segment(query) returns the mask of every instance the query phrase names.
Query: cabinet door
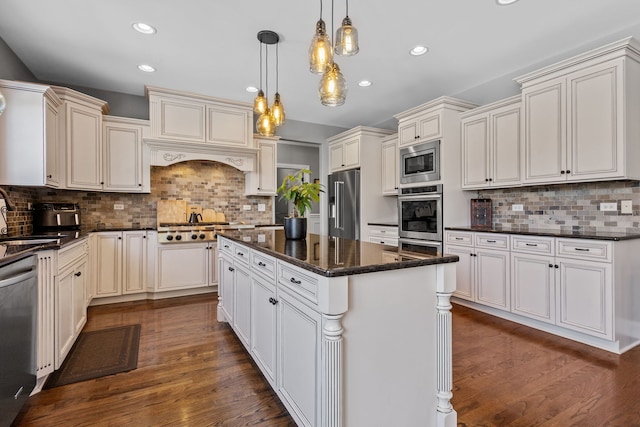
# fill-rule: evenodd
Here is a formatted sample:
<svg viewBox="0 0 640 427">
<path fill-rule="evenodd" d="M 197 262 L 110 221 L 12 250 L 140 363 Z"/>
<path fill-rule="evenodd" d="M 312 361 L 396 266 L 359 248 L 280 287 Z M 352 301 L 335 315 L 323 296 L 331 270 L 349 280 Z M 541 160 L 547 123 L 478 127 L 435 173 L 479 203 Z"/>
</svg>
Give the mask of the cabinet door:
<svg viewBox="0 0 640 427">
<path fill-rule="evenodd" d="M 418 127 L 418 123 L 417 119 L 402 123 L 400 123 L 398 129 L 398 142 L 400 147 L 410 145 L 416 143 L 419 135 Z"/>
<path fill-rule="evenodd" d="M 559 284 L 557 294 L 558 325 L 601 338 L 613 339 L 613 295 L 611 271 L 611 265 L 607 263 L 599 263 L 557 258 L 556 263 L 559 267 L 558 271 L 559 276 L 556 280 Z"/>
<path fill-rule="evenodd" d="M 78 336 L 85 324 L 87 319 L 86 300 L 86 295 L 85 297 L 87 283 L 86 268 L 87 263 L 85 258 L 82 262 L 75 267 L 72 275 L 73 287 L 73 304 L 74 334 L 74 338 Z"/>
<path fill-rule="evenodd" d="M 142 192 L 143 188 L 142 175 L 143 164 L 142 157 L 142 127 L 117 123 L 105 123 L 103 137 L 104 183 L 104 189 L 112 191 L 135 192 Z"/>
<path fill-rule="evenodd" d="M 520 119 L 520 104 L 516 106 L 509 106 L 497 109 L 491 114 L 490 132 L 491 144 L 491 148 L 490 167 L 489 172 L 492 185 L 497 186 L 516 185 L 521 182 L 521 175 L 520 140 L 521 134 Z"/>
<path fill-rule="evenodd" d="M 66 120 L 67 181 L 66 187 L 76 189 L 88 189 L 101 190 L 103 185 L 102 178 L 102 112 L 71 103 L 67 103 Z"/>
<path fill-rule="evenodd" d="M 604 64 L 571 74 L 567 77 L 568 99 L 569 143 L 571 156 L 570 179 L 603 178 L 620 177 L 624 176 L 623 159 L 624 154 L 622 144 L 623 136 L 622 112 L 624 108 L 623 102 L 623 59 Z"/>
<path fill-rule="evenodd" d="M 276 381 L 276 327 L 277 329 L 276 289 L 274 283 L 270 283 L 257 275 L 252 275 L 251 282 L 251 353 L 264 374 L 270 383 L 275 387 Z"/>
<path fill-rule="evenodd" d="M 508 251 L 482 250 L 477 250 L 475 258 L 476 260 L 476 298 L 477 302 L 500 309 L 510 310 L 510 260 Z"/>
<path fill-rule="evenodd" d="M 122 293 L 127 294 L 144 292 L 146 280 L 146 258 L 147 252 L 146 235 L 146 231 L 128 231 L 123 233 L 123 251 L 122 262 L 123 266 L 122 273 Z"/>
<path fill-rule="evenodd" d="M 344 142 L 344 168 L 354 168 L 360 166 L 360 138 L 355 138 Z"/>
<path fill-rule="evenodd" d="M 455 296 L 467 300 L 474 301 L 475 297 L 474 282 L 475 271 L 474 252 L 473 247 L 452 246 L 448 245 L 445 252 L 452 255 L 456 255 L 459 257 L 459 261 L 456 265 L 456 289 L 453 294 Z"/>
<path fill-rule="evenodd" d="M 419 122 L 419 141 L 425 141 L 435 139 L 441 137 L 442 133 L 441 122 L 442 117 L 440 112 L 435 113 L 430 113 L 424 116 L 420 117 Z"/>
<path fill-rule="evenodd" d="M 58 112 L 58 108 L 45 97 L 45 126 L 46 172 L 45 181 L 47 186 L 54 187 L 60 187 L 62 177 L 61 154 L 59 137 L 60 133 L 60 118 Z"/>
<path fill-rule="evenodd" d="M 246 174 L 245 179 L 245 195 L 267 195 L 272 196 L 276 195 L 277 183 L 276 169 L 277 159 L 277 141 L 258 140 L 257 144 L 259 149 L 257 171 Z"/>
<path fill-rule="evenodd" d="M 536 255 L 511 253 L 512 275 L 512 312 L 521 315 L 550 323 L 555 323 L 555 277 L 554 258 Z"/>
<path fill-rule="evenodd" d="M 209 244 L 209 275 L 208 273 L 209 281 L 209 286 L 213 286 L 218 285 L 218 250 L 215 242 Z"/>
<path fill-rule="evenodd" d="M 215 106 L 207 106 L 207 142 L 213 142 L 217 144 L 246 147 L 253 147 L 252 121 L 253 114 L 251 109 L 247 108 L 243 109 L 217 105 Z"/>
<path fill-rule="evenodd" d="M 182 243 L 178 244 L 170 244 L 158 245 L 157 268 L 158 268 L 157 283 L 157 289 L 161 291 L 166 290 L 188 289 L 198 287 L 203 287 L 208 285 L 208 271 L 209 253 L 206 243 Z"/>
<path fill-rule="evenodd" d="M 526 182 L 546 182 L 559 181 L 566 178 L 566 105 L 565 80 L 561 78 L 523 90 L 524 128 L 524 169 Z"/>
<path fill-rule="evenodd" d="M 398 173 L 397 168 L 398 164 L 398 148 L 395 140 L 393 141 L 382 143 L 382 195 L 398 195 Z"/>
<path fill-rule="evenodd" d="M 344 157 L 344 145 L 341 143 L 332 144 L 329 148 L 329 156 L 330 168 L 331 172 L 342 169 L 345 165 L 343 157 Z"/>
<path fill-rule="evenodd" d="M 74 285 L 73 281 L 74 275 L 74 270 L 70 269 L 58 276 L 55 291 L 55 297 L 56 301 L 55 308 L 55 346 L 56 350 L 55 359 L 55 366 L 57 370 L 61 365 L 72 346 L 74 342 L 75 324 L 74 320 L 73 297 L 73 291 Z"/>
<path fill-rule="evenodd" d="M 189 140 L 197 142 L 205 142 L 205 104 L 197 101 L 150 96 L 150 111 L 153 136 L 169 139 Z"/>
<path fill-rule="evenodd" d="M 235 263 L 234 298 L 234 312 L 233 323 L 234 329 L 243 344 L 250 352 L 251 332 L 251 290 L 250 271 Z"/>
<path fill-rule="evenodd" d="M 277 382 L 280 394 L 303 422 L 305 426 L 319 426 L 320 388 L 321 332 L 321 315 L 286 293 L 278 291 L 278 378 Z"/>
<path fill-rule="evenodd" d="M 122 291 L 122 232 L 100 232 L 95 237 L 95 249 L 96 247 L 95 266 L 96 298 L 121 295 Z"/>
<path fill-rule="evenodd" d="M 233 324 L 234 294 L 234 282 L 235 278 L 233 262 L 222 255 L 219 259 L 219 280 L 220 278 L 219 289 L 222 305 L 222 310 L 224 313 L 227 321 L 230 325 Z"/>
<path fill-rule="evenodd" d="M 490 150 L 489 141 L 489 124 L 488 115 L 481 115 L 483 116 L 464 119 L 461 124 L 462 128 L 463 178 L 463 188 L 485 187 L 489 186 L 489 182 L 490 176 L 488 175 Z"/>
</svg>

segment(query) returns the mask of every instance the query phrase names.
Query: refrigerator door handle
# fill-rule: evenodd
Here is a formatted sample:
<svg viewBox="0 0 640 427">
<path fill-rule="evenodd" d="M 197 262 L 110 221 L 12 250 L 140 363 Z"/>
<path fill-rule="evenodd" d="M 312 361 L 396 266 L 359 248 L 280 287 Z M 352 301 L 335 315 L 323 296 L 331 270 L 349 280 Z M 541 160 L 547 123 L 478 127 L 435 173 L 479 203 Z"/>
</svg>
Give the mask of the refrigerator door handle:
<svg viewBox="0 0 640 427">
<path fill-rule="evenodd" d="M 329 218 L 335 218 L 336 212 L 336 208 L 335 203 L 331 203 L 329 208 L 330 210 L 329 214 Z"/>
<path fill-rule="evenodd" d="M 343 196 L 343 191 L 344 181 L 337 181 L 334 183 L 335 205 L 335 229 L 343 229 L 344 225 L 342 224 Z"/>
</svg>

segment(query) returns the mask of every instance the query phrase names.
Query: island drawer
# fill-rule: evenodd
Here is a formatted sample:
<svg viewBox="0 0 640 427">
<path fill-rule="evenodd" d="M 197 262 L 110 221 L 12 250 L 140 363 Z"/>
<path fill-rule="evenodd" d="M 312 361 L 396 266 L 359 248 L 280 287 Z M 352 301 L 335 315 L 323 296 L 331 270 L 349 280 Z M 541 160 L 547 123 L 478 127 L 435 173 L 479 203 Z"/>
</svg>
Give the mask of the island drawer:
<svg viewBox="0 0 640 427">
<path fill-rule="evenodd" d="M 232 256 L 234 255 L 234 246 L 230 241 L 225 239 L 221 239 L 219 235 L 218 239 L 219 245 L 218 250 L 219 248 L 219 252 L 228 254 Z"/>
<path fill-rule="evenodd" d="M 383 226 L 369 226 L 369 235 L 374 235 L 382 237 L 399 238 L 398 227 Z"/>
<path fill-rule="evenodd" d="M 473 232 L 453 231 L 445 231 L 445 240 L 447 244 L 461 245 L 468 246 L 473 246 L 474 242 L 473 241 Z"/>
<path fill-rule="evenodd" d="M 303 270 L 282 263 L 278 263 L 278 284 L 292 291 L 296 294 L 317 305 L 318 301 L 318 280 Z"/>
<path fill-rule="evenodd" d="M 275 281 L 276 273 L 276 263 L 275 259 L 269 256 L 253 250 L 251 252 L 251 267 L 252 271 L 259 272 L 267 278 Z"/>
<path fill-rule="evenodd" d="M 509 235 L 504 234 L 486 233 L 475 233 L 475 246 L 478 247 L 496 249 L 502 249 L 509 250 Z"/>
<path fill-rule="evenodd" d="M 556 246 L 557 256 L 561 257 L 561 256 L 585 260 L 590 260 L 608 262 L 612 262 L 612 251 L 613 247 L 611 242 L 598 241 L 585 239 L 556 239 Z"/>
<path fill-rule="evenodd" d="M 233 246 L 234 259 L 239 261 L 247 265 L 249 264 L 250 252 L 251 252 L 249 248 L 241 245 L 235 244 Z"/>
<path fill-rule="evenodd" d="M 512 235 L 511 238 L 512 251 L 517 252 L 533 253 L 553 256 L 555 253 L 554 238 L 550 237 L 537 237 L 518 235 Z"/>
</svg>

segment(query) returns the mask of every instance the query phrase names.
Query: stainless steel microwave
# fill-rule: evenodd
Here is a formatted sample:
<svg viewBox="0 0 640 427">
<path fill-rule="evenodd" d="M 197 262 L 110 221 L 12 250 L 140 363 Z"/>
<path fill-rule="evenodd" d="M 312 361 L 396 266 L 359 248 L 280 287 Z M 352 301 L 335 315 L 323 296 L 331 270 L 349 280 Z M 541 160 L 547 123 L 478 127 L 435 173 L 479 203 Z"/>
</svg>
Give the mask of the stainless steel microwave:
<svg viewBox="0 0 640 427">
<path fill-rule="evenodd" d="M 435 181 L 440 180 L 440 140 L 437 140 L 414 145 L 400 149 L 400 184 L 406 184 Z"/>
</svg>

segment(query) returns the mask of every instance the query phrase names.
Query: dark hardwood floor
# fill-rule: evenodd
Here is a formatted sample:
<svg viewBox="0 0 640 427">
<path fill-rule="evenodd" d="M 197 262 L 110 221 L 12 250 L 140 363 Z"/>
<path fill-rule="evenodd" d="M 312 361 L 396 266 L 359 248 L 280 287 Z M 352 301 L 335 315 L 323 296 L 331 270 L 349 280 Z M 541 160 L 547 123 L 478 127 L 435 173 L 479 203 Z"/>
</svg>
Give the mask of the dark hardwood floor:
<svg viewBox="0 0 640 427">
<path fill-rule="evenodd" d="M 86 331 L 134 323 L 142 323 L 138 369 L 129 372 L 46 390 L 30 398 L 14 426 L 293 426 L 293 421 L 228 326 L 216 321 L 216 297 L 210 295 L 149 302 L 90 307 Z M 498 426 L 640 426 L 640 347 L 620 356 L 567 340 L 456 305 L 453 310 L 454 407 L 457 411 L 459 427 Z"/>
</svg>

